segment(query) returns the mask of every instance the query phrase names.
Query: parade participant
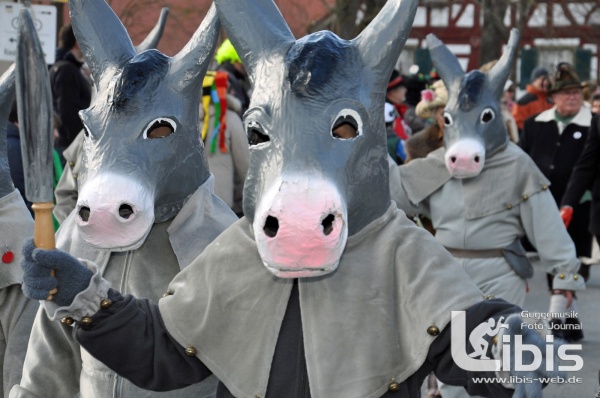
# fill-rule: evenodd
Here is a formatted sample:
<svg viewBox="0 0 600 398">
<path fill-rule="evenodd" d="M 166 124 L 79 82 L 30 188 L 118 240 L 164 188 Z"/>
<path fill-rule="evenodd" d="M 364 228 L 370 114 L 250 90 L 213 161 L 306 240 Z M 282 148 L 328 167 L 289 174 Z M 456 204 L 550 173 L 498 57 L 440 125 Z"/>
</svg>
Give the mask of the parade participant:
<svg viewBox="0 0 600 398">
<path fill-rule="evenodd" d="M 580 202 L 586 190 L 591 190 L 592 194 L 591 209 L 589 220 L 588 231 L 596 237 L 598 243 L 600 236 L 600 116 L 597 115 L 592 118 L 591 125 L 582 153 L 573 170 L 568 185 L 562 198 L 560 212 L 566 227 L 568 228 L 573 218 L 574 209 L 577 209 Z"/>
<path fill-rule="evenodd" d="M 248 140 L 241 118 L 237 115 L 241 112 L 241 104 L 239 100 L 228 92 L 229 81 L 227 73 L 222 71 L 210 72 L 210 70 L 204 80 L 200 116 L 202 123 L 201 135 L 206 151 L 209 168 L 215 179 L 215 194 L 220 198 L 239 216 L 243 215 L 242 200 L 243 183 L 246 178 L 249 157 Z"/>
<path fill-rule="evenodd" d="M 33 235 L 33 220 L 19 192 L 13 184 L 10 173 L 7 151 L 7 137 L 6 133 L 8 116 L 15 96 L 15 68 L 13 64 L 0 78 L 0 120 L 4 121 L 0 125 L 0 300 L 0 336 L 0 397 L 7 397 L 11 387 L 19 382 L 25 357 L 30 333 L 39 305 L 37 301 L 28 299 L 22 292 L 21 287 L 23 274 L 19 266 L 22 242 Z"/>
<path fill-rule="evenodd" d="M 55 316 L 68 313 L 78 320 L 75 332 L 78 340 L 92 354 L 142 386 L 162 391 L 181 387 L 214 373 L 221 379 L 217 397 L 312 397 L 316 398 L 418 396 L 423 379 L 432 369 L 472 391 L 505 397 L 510 392 L 497 384 L 478 384 L 450 358 L 450 310 L 467 310 L 467 332 L 483 322 L 518 310 L 504 301 L 483 301 L 481 292 L 469 281 L 449 254 L 425 231 L 414 226 L 390 200 L 383 116 L 383 91 L 408 34 L 419 1 L 391 0 L 357 38 L 348 42 L 327 31 L 296 40 L 272 0 L 237 2 L 216 0 L 220 19 L 242 58 L 256 88 L 244 123 L 251 142 L 249 174 L 245 185 L 244 206 L 246 216 L 230 227 L 169 285 L 169 294 L 156 305 L 148 300 L 121 296 L 78 260 L 65 253 L 26 248 L 27 290 L 32 296 L 46 298 L 52 280 L 59 286 L 53 301 L 44 301 L 45 309 Z M 543 341 L 529 329 L 518 330 L 519 316 L 507 320 L 509 336 L 521 335 L 529 345 Z M 516 396 L 534 396 L 542 384 L 518 384 Z M 535 378 L 547 373 L 544 368 L 528 373 L 515 370 L 513 374 Z M 47 269 L 57 267 L 57 278 L 50 277 Z"/>
<path fill-rule="evenodd" d="M 531 75 L 531 82 L 526 86 L 527 93 L 517 101 L 513 108 L 512 112 L 519 131 L 522 131 L 525 122 L 529 117 L 534 116 L 546 110 L 551 108 L 553 104 L 550 100 L 548 93 L 549 79 L 549 70 L 543 67 L 539 67 L 534 69 Z"/>
<path fill-rule="evenodd" d="M 216 70 L 226 72 L 229 76 L 229 83 L 228 92 L 239 100 L 241 104 L 241 108 L 238 113 L 241 118 L 247 110 L 249 105 L 249 92 L 251 88 L 248 78 L 247 72 L 236 50 L 229 39 L 226 39 L 216 52 L 215 59 L 219 66 Z"/>
<path fill-rule="evenodd" d="M 97 92 L 91 107 L 81 113 L 85 129 L 83 157 L 79 176 L 80 192 L 76 208 L 63 223 L 57 234 L 57 247 L 73 254 L 85 262 L 93 262 L 102 276 L 124 291 L 156 300 L 166 291 L 172 278 L 198 256 L 209 243 L 237 218 L 213 192 L 213 178 L 209 172 L 203 147 L 199 139 L 198 107 L 203 79 L 216 44 L 220 27 L 213 7 L 186 47 L 172 59 L 153 49 L 137 54 L 125 29 L 105 1 L 70 1 L 70 11 L 74 29 L 94 75 Z M 214 397 L 216 383 L 214 379 L 169 393 L 155 393 L 140 389 L 111 371 L 78 345 L 72 334 L 72 321 L 68 318 L 54 323 L 40 310 L 34 325 L 20 385 L 14 387 L 10 397 L 128 397 Z M 53 297 L 60 302 L 61 292 Z"/>
<path fill-rule="evenodd" d="M 584 288 L 583 279 L 576 272 L 579 266 L 573 244 L 563 227 L 554 201 L 548 189 L 549 182 L 525 153 L 509 140 L 505 124 L 501 116 L 501 100 L 519 34 L 515 29 L 511 34 L 508 50 L 490 71 L 485 73 L 477 70 L 465 74 L 455 56 L 433 35 L 428 36 L 428 45 L 435 65 L 449 91 L 449 98 L 444 114 L 445 126 L 443 147 L 429 154 L 426 158 L 413 160 L 406 166 L 391 166 L 390 184 L 392 196 L 400 208 L 411 214 L 421 213 L 430 216 L 436 231 L 436 237 L 460 262 L 465 271 L 484 293 L 505 299 L 520 306 L 524 305 L 527 286 L 525 279 L 531 277 L 533 270 L 519 241 L 524 236 L 538 244 L 542 266 L 554 276 L 553 285 L 571 303 L 573 292 Z M 445 396 L 464 396 L 464 391 L 446 391 Z M 551 311 L 558 312 L 556 300 L 551 300 Z"/>
</svg>

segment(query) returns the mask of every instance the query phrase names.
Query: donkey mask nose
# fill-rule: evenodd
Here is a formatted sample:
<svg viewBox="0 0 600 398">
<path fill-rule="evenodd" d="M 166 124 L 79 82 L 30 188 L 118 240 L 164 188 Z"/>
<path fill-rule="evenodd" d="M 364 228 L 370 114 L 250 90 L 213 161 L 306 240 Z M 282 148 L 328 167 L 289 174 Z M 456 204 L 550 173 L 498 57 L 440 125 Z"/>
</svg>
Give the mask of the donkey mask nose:
<svg viewBox="0 0 600 398">
<path fill-rule="evenodd" d="M 123 176 L 111 174 L 101 174 L 86 182 L 79 197 L 76 210 L 78 228 L 84 240 L 94 247 L 102 249 L 113 249 L 132 250 L 140 246 L 149 232 L 154 220 L 154 204 L 153 195 L 144 187 L 139 182 Z"/>
<path fill-rule="evenodd" d="M 464 178 L 469 178 L 477 176 L 483 168 L 485 161 L 485 149 L 480 142 L 472 139 L 463 139 L 456 142 L 446 151 L 445 158 L 445 163 L 448 170 L 452 177 L 461 179 Z"/>
<path fill-rule="evenodd" d="M 326 274 L 336 269 L 347 238 L 347 210 L 336 187 L 322 178 L 306 176 L 284 177 L 269 190 L 258 205 L 253 226 L 258 249 L 265 266 L 275 275 L 282 278 L 312 277 Z"/>
</svg>

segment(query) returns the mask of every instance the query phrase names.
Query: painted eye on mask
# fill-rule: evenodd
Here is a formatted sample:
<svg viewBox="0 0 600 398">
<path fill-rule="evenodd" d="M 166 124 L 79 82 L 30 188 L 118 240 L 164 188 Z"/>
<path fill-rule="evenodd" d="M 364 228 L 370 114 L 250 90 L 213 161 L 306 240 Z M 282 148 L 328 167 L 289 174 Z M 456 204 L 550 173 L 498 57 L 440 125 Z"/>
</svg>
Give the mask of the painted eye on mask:
<svg viewBox="0 0 600 398">
<path fill-rule="evenodd" d="M 248 141 L 250 146 L 253 146 L 270 141 L 270 139 L 258 122 L 252 121 L 248 123 L 247 129 Z"/>
<path fill-rule="evenodd" d="M 444 118 L 444 124 L 447 126 L 451 126 L 453 123 L 454 122 L 452 117 L 448 112 L 444 112 L 443 116 Z"/>
<path fill-rule="evenodd" d="M 355 138 L 361 134 L 362 130 L 362 121 L 359 116 L 357 112 L 349 109 L 345 109 L 339 113 L 334 123 L 332 128 L 331 133 L 334 138 L 343 140 L 347 140 Z"/>
<path fill-rule="evenodd" d="M 172 120 L 168 118 L 159 118 L 152 121 L 148 126 L 144 132 L 143 137 L 145 139 L 149 139 L 164 138 L 169 136 L 175 132 L 176 128 L 176 123 Z"/>
<path fill-rule="evenodd" d="M 490 108 L 485 108 L 480 117 L 480 121 L 482 124 L 486 124 L 494 120 L 495 116 L 495 112 Z"/>
</svg>

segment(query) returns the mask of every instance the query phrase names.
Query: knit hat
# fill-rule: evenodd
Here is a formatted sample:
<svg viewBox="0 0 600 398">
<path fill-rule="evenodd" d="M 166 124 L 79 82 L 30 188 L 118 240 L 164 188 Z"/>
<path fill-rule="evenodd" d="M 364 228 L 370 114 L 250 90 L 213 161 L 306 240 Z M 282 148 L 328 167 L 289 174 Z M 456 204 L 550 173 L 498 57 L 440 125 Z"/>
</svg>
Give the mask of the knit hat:
<svg viewBox="0 0 600 398">
<path fill-rule="evenodd" d="M 432 85 L 431 89 L 422 92 L 422 100 L 417 105 L 415 111 L 417 116 L 424 119 L 427 119 L 433 116 L 432 112 L 438 107 L 445 107 L 448 100 L 448 94 L 445 86 L 442 80 L 438 80 Z"/>
<path fill-rule="evenodd" d="M 221 64 L 228 61 L 232 63 L 236 62 L 241 63 L 241 60 L 238 55 L 235 49 L 229 39 L 226 39 L 219 48 L 216 53 L 215 58 L 218 64 Z"/>
<path fill-rule="evenodd" d="M 559 91 L 575 88 L 582 88 L 583 85 L 579 77 L 574 68 L 571 64 L 564 62 L 557 64 L 556 69 L 551 77 L 550 82 L 550 86 L 549 93 L 555 93 Z"/>
<path fill-rule="evenodd" d="M 530 80 L 533 81 L 541 77 L 548 77 L 550 73 L 547 68 L 543 67 L 537 67 L 532 71 Z"/>
<path fill-rule="evenodd" d="M 397 70 L 393 70 L 392 74 L 388 83 L 387 88 L 388 91 L 401 86 L 406 86 L 406 80 Z"/>
</svg>

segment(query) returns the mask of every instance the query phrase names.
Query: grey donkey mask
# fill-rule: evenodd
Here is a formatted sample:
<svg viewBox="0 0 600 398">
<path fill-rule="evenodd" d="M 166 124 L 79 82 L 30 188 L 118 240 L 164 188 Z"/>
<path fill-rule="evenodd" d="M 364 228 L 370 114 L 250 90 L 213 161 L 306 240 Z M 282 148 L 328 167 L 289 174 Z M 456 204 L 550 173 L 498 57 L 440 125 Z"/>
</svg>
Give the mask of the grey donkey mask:
<svg viewBox="0 0 600 398">
<path fill-rule="evenodd" d="M 408 36 L 417 7 L 417 0 L 390 0 L 367 28 L 356 38 L 349 41 L 341 39 L 331 32 L 317 32 L 296 41 L 272 0 L 243 1 L 215 0 L 220 20 L 247 70 L 254 86 L 250 107 L 246 114 L 244 123 L 250 140 L 250 166 L 244 190 L 244 213 L 252 224 L 259 253 L 267 269 L 278 277 L 289 278 L 321 276 L 337 269 L 348 235 L 352 235 L 383 214 L 390 205 L 387 158 L 383 112 L 386 86 L 393 68 Z"/>
<path fill-rule="evenodd" d="M 97 94 L 88 109 L 80 112 L 85 131 L 82 170 L 80 174 L 80 193 L 77 205 L 77 224 L 83 238 L 95 248 L 129 250 L 140 247 L 154 223 L 168 220 L 174 217 L 188 199 L 210 176 L 199 132 L 198 106 L 203 79 L 215 48 L 220 27 L 213 6 L 190 41 L 175 57 L 171 58 L 153 49 L 138 54 L 121 22 L 104 0 L 73 0 L 69 2 L 74 32 L 92 73 Z"/>
<path fill-rule="evenodd" d="M 11 178 L 8 159 L 7 146 L 7 126 L 9 114 L 15 97 L 15 65 L 13 64 L 0 78 L 0 199 L 16 190 Z"/>
<path fill-rule="evenodd" d="M 518 29 L 512 29 L 506 50 L 493 68 L 487 73 L 475 70 L 465 74 L 455 55 L 432 33 L 426 37 L 432 60 L 447 88 L 449 96 L 444 115 L 445 124 L 444 139 L 446 168 L 454 178 L 470 178 L 479 175 L 484 166 L 486 157 L 489 157 L 505 148 L 508 143 L 507 128 L 502 116 L 501 99 L 505 84 L 509 76 L 519 39 Z"/>
</svg>

